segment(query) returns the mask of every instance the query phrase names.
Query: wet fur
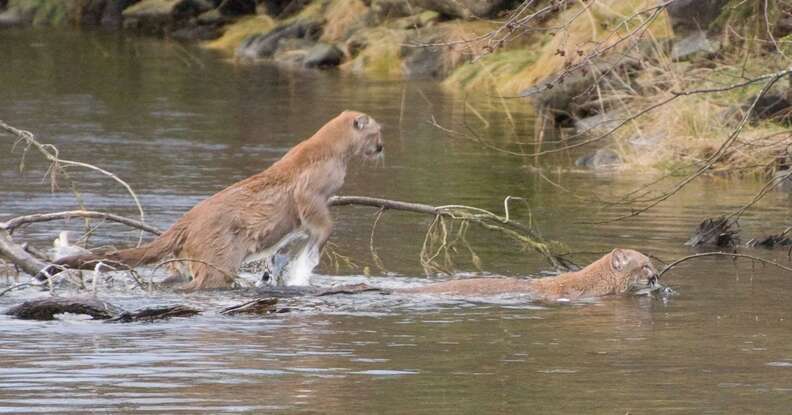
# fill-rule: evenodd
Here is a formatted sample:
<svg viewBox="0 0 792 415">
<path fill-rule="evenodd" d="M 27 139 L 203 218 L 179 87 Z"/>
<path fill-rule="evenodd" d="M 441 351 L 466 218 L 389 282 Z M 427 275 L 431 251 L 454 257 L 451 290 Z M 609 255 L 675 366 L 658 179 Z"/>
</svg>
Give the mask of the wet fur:
<svg viewBox="0 0 792 415">
<path fill-rule="evenodd" d="M 444 294 L 466 296 L 489 296 L 503 294 L 515 294 L 524 293 L 542 300 L 575 299 L 625 293 L 636 287 L 647 286 L 652 278 L 656 278 L 657 272 L 649 258 L 637 251 L 626 249 L 614 249 L 613 251 L 587 266 L 579 271 L 566 273 L 553 277 L 534 279 L 502 278 L 476 278 L 435 283 L 421 287 L 402 290 L 402 292 L 413 293 Z"/>
<path fill-rule="evenodd" d="M 93 269 L 98 260 L 105 260 L 133 267 L 160 261 L 167 258 L 197 260 L 207 263 L 184 261 L 183 266 L 193 278 L 185 289 L 225 288 L 232 284 L 234 275 L 245 259 L 270 248 L 277 247 L 279 242 L 295 231 L 305 232 L 308 236 L 303 252 L 318 259 L 321 250 L 330 235 L 332 224 L 327 202 L 343 185 L 348 161 L 357 156 L 373 157 L 382 151 L 382 140 L 379 126 L 373 119 L 359 112 L 345 111 L 325 125 L 311 137 L 295 146 L 283 157 L 266 170 L 232 185 L 196 205 L 160 236 L 144 246 L 107 253 L 74 256 L 61 259 L 56 263 L 67 267 Z"/>
</svg>

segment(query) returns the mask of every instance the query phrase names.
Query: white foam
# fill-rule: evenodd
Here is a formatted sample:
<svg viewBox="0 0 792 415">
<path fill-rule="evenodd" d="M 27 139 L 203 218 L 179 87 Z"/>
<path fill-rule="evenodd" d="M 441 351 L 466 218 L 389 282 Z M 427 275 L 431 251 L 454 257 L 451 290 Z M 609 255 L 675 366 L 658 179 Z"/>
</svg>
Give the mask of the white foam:
<svg viewBox="0 0 792 415">
<path fill-rule="evenodd" d="M 320 258 L 318 251 L 307 246 L 305 246 L 300 251 L 296 257 L 294 257 L 288 265 L 288 269 L 286 273 L 285 286 L 306 286 L 310 285 L 310 281 L 313 269 L 319 264 Z"/>
</svg>

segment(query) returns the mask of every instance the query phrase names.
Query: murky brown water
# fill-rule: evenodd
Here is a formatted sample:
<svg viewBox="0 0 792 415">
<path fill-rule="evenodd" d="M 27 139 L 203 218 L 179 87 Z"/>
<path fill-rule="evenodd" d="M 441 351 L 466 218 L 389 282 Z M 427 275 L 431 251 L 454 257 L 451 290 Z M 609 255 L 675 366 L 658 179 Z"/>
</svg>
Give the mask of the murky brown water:
<svg viewBox="0 0 792 415">
<path fill-rule="evenodd" d="M 228 318 L 213 313 L 155 324 L 110 325 L 87 321 L 27 322 L 0 317 L 0 412 L 304 413 L 789 413 L 792 403 L 792 309 L 789 304 L 792 276 L 770 269 L 720 258 L 689 263 L 664 279 L 679 294 L 665 299 L 639 298 L 613 299 L 569 306 L 541 307 L 507 300 L 487 302 L 389 297 L 372 294 L 340 299 L 304 300 L 299 311 L 265 318 Z M 532 161 L 494 153 L 473 143 L 452 139 L 426 123 L 433 114 L 442 124 L 461 129 L 463 121 L 481 127 L 460 96 L 445 94 L 433 84 L 371 81 L 325 73 L 292 74 L 269 67 L 237 67 L 205 52 L 171 43 L 96 33 L 0 31 L 0 119 L 35 132 L 42 140 L 58 145 L 64 158 L 89 161 L 117 173 L 139 192 L 150 222 L 164 228 L 200 199 L 241 178 L 259 171 L 344 108 L 370 112 L 386 126 L 387 158 L 385 167 L 355 166 L 343 192 L 433 203 L 461 203 L 499 210 L 506 195 L 526 197 L 542 232 L 577 251 L 602 252 L 617 246 L 631 247 L 668 259 L 690 253 L 682 245 L 694 225 L 704 217 L 732 210 L 758 190 L 760 183 L 705 180 L 649 213 L 632 220 L 601 225 L 576 224 L 617 215 L 625 210 L 604 210 L 556 190 L 531 171 Z M 10 154 L 12 139 L 0 141 L 0 219 L 21 214 L 74 208 L 78 200 L 68 191 L 52 193 L 40 178 L 47 167 L 32 155 L 22 176 L 16 170 L 20 152 Z M 423 276 L 417 256 L 430 218 L 387 212 L 377 229 L 374 241 L 390 275 L 375 271 L 369 282 L 396 286 Z M 479 231 L 471 238 L 488 272 L 525 276 L 546 266 L 539 257 L 516 251 L 512 243 Z M 369 237 L 376 211 L 350 207 L 334 209 L 337 223 L 332 239 L 338 251 L 370 266 Z M 483 133 L 494 142 L 530 139 L 533 129 L 529 110 L 516 105 L 509 106 L 517 127 L 512 128 L 499 101 L 481 97 L 469 101 L 491 124 Z M 570 171 L 557 174 L 552 166 L 570 167 L 570 156 L 551 159 L 547 173 L 568 188 L 607 195 L 627 191 L 650 179 L 633 174 L 629 178 Z M 150 295 L 118 288 L 100 295 L 126 307 L 185 302 L 212 310 L 244 299 L 244 294 Z M 84 201 L 90 208 L 135 215 L 131 199 L 112 181 L 74 171 Z M 788 223 L 790 201 L 785 195 L 771 195 L 741 221 L 745 234 L 776 231 Z M 92 241 L 122 245 L 136 241 L 137 233 L 103 224 Z M 28 227 L 19 237 L 46 245 L 65 224 L 53 223 Z M 323 265 L 318 282 L 361 280 L 358 271 Z M 0 308 L 45 294 L 21 290 L 0 298 Z M 759 255 L 785 261 L 785 252 L 755 251 Z M 462 271 L 474 271 L 461 255 Z M 513 213 L 527 221 L 527 211 Z"/>
</svg>

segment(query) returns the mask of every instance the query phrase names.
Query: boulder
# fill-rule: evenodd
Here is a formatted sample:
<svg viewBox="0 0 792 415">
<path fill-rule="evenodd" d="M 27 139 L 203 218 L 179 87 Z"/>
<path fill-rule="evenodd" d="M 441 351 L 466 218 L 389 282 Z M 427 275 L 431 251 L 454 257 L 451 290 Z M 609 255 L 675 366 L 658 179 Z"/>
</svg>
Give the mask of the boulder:
<svg viewBox="0 0 792 415">
<path fill-rule="evenodd" d="M 390 27 L 401 30 L 417 29 L 431 26 L 439 21 L 440 16 L 436 11 L 427 10 L 418 14 L 397 19 L 390 24 Z"/>
<path fill-rule="evenodd" d="M 335 45 L 323 43 L 318 43 L 308 50 L 303 62 L 303 66 L 310 68 L 317 68 L 334 67 L 339 65 L 343 59 L 344 55 L 342 51 Z"/>
<path fill-rule="evenodd" d="M 276 62 L 283 65 L 298 67 L 302 67 L 309 50 L 316 44 L 313 41 L 301 38 L 286 38 L 280 40 L 278 43 L 277 49 L 272 56 L 272 59 Z"/>
<path fill-rule="evenodd" d="M 423 10 L 411 4 L 410 0 L 372 0 L 367 18 L 369 25 L 377 25 L 391 19 L 396 19 L 414 15 L 415 14 Z"/>
<path fill-rule="evenodd" d="M 709 39 L 705 31 L 698 30 L 692 32 L 686 36 L 674 42 L 671 52 L 671 58 L 675 60 L 688 60 L 695 57 L 707 57 L 717 52 L 720 48 L 720 44 L 717 40 Z"/>
<path fill-rule="evenodd" d="M 770 91 L 758 99 L 754 95 L 743 104 L 742 109 L 743 113 L 748 110 L 756 100 L 754 109 L 749 118 L 754 121 L 768 119 L 774 119 L 784 121 L 788 121 L 792 112 L 792 103 L 785 94 L 777 91 Z"/>
<path fill-rule="evenodd" d="M 675 0 L 666 6 L 666 10 L 670 18 L 674 32 L 678 34 L 683 34 L 698 31 L 707 31 L 712 23 L 719 17 L 729 0 Z"/>
<path fill-rule="evenodd" d="M 237 49 L 235 53 L 237 57 L 249 59 L 258 59 L 272 57 L 278 49 L 279 44 L 282 40 L 295 38 L 316 41 L 319 37 L 321 33 L 321 26 L 318 22 L 310 21 L 308 22 L 297 22 L 284 26 L 279 27 L 265 34 L 257 34 L 249 37 L 244 40 Z"/>
<path fill-rule="evenodd" d="M 606 132 L 616 127 L 623 122 L 625 115 L 617 111 L 610 111 L 582 118 L 574 119 L 574 126 L 577 132 L 578 133 L 585 133 L 595 135 Z"/>
<path fill-rule="evenodd" d="M 295 14 L 304 8 L 311 0 L 259 0 L 258 3 L 262 13 L 279 18 L 284 18 Z"/>
<path fill-rule="evenodd" d="M 521 92 L 522 97 L 530 98 L 537 108 L 546 108 L 556 115 L 556 123 L 568 121 L 570 117 L 584 117 L 590 114 L 593 108 L 599 108 L 598 102 L 599 96 L 596 91 L 595 82 L 608 83 L 611 77 L 618 76 L 623 80 L 631 80 L 636 69 L 641 65 L 639 61 L 631 57 L 620 54 L 611 54 L 599 58 L 596 63 L 599 73 L 592 73 L 592 71 L 573 71 L 561 79 L 556 75 L 552 75 Z"/>
<path fill-rule="evenodd" d="M 169 34 L 169 37 L 173 39 L 186 42 L 201 41 L 206 41 L 213 40 L 219 37 L 221 33 L 217 25 L 190 25 L 174 31 Z"/>
<path fill-rule="evenodd" d="M 123 10 L 124 28 L 133 29 L 146 33 L 155 34 L 164 34 L 186 25 L 189 20 L 213 8 L 212 4 L 206 0 L 143 0 Z"/>
<path fill-rule="evenodd" d="M 510 4 L 508 0 L 413 0 L 410 4 L 426 9 L 435 11 L 446 17 L 453 18 L 473 19 L 474 18 L 487 18 L 492 17 Z"/>
<path fill-rule="evenodd" d="M 773 179 L 775 183 L 775 188 L 779 191 L 788 193 L 792 192 L 792 170 L 786 169 L 788 170 L 780 170 L 775 173 Z"/>
<path fill-rule="evenodd" d="M 117 29 L 121 27 L 123 22 L 122 12 L 126 9 L 139 1 L 140 0 L 107 0 L 101 17 L 100 24 L 103 27 L 113 29 Z"/>
<path fill-rule="evenodd" d="M 650 132 L 646 134 L 636 134 L 628 139 L 628 143 L 637 150 L 647 150 L 657 148 L 667 137 L 667 133 L 664 131 L 658 131 L 654 132 Z"/>
<path fill-rule="evenodd" d="M 0 28 L 5 28 L 19 26 L 29 25 L 32 21 L 32 14 L 20 9 L 16 8 L 11 8 L 0 13 Z"/>
<path fill-rule="evenodd" d="M 239 16 L 251 14 L 256 14 L 256 0 L 224 0 L 219 5 L 216 10 L 221 14 L 225 16 Z"/>
<path fill-rule="evenodd" d="M 616 168 L 623 163 L 620 156 L 612 150 L 603 148 L 595 151 L 595 152 L 579 157 L 575 162 L 575 166 L 596 170 L 608 170 Z"/>
</svg>

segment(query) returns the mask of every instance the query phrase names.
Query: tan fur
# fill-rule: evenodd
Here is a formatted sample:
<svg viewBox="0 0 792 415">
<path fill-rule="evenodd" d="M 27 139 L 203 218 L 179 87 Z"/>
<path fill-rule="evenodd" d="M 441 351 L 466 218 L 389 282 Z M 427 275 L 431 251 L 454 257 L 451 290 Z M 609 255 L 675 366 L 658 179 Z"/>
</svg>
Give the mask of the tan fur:
<svg viewBox="0 0 792 415">
<path fill-rule="evenodd" d="M 170 257 L 203 261 L 214 266 L 198 262 L 184 262 L 193 279 L 186 289 L 224 288 L 232 284 L 232 278 L 246 258 L 272 247 L 295 230 L 302 229 L 309 237 L 304 249 L 311 255 L 317 258 L 331 231 L 332 223 L 327 201 L 343 186 L 348 161 L 357 156 L 376 157 L 383 147 L 379 124 L 372 118 L 359 112 L 345 111 L 326 124 L 311 137 L 295 146 L 277 162 L 262 172 L 234 184 L 196 205 L 160 236 L 145 246 L 110 253 L 69 257 L 58 262 L 72 268 L 92 268 L 97 261 L 102 259 L 134 266 L 151 263 Z"/>
<path fill-rule="evenodd" d="M 626 249 L 614 249 L 614 250 L 581 270 L 552 277 L 533 279 L 503 278 L 476 278 L 436 283 L 421 287 L 404 290 L 402 292 L 445 294 L 471 296 L 487 296 L 503 294 L 525 293 L 543 300 L 554 300 L 565 298 L 572 300 L 580 298 L 602 296 L 612 294 L 623 294 L 637 287 L 646 287 L 657 276 L 657 272 L 649 258 L 637 251 Z"/>
</svg>

